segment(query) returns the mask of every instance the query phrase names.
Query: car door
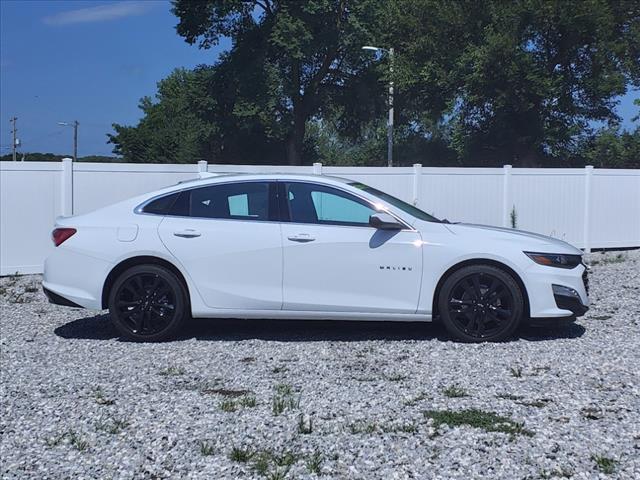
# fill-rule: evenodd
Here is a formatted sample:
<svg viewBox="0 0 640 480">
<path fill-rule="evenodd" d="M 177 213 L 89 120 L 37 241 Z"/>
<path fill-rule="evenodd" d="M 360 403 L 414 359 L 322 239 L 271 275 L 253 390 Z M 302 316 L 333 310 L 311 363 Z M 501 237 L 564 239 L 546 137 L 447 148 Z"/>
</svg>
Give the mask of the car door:
<svg viewBox="0 0 640 480">
<path fill-rule="evenodd" d="M 320 184 L 301 182 L 280 182 L 279 191 L 284 219 L 282 227 L 284 269 L 283 274 L 283 309 L 309 311 L 415 313 L 418 305 L 422 266 L 421 238 L 419 233 L 409 228 L 402 230 L 377 230 L 369 225 L 369 216 L 378 212 L 369 202 L 342 189 Z"/>
<path fill-rule="evenodd" d="M 183 266 L 191 277 L 205 304 L 212 308 L 270 310 L 277 310 L 282 308 L 282 242 L 276 202 L 275 183 L 246 181 L 210 185 L 183 191 L 159 227 L 159 234 L 165 246 Z"/>
</svg>

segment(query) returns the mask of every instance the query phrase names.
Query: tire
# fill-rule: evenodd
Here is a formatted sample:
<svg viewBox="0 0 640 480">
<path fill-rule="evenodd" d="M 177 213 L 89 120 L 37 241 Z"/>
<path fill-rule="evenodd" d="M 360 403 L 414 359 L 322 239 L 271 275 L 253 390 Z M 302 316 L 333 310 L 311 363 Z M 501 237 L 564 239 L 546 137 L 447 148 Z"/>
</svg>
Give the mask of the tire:
<svg viewBox="0 0 640 480">
<path fill-rule="evenodd" d="M 502 269 L 489 265 L 470 265 L 453 272 L 445 281 L 441 288 L 438 300 L 438 307 L 442 322 L 449 333 L 457 340 L 469 343 L 502 341 L 512 336 L 522 322 L 524 313 L 524 298 L 520 287 L 511 275 Z"/>
<path fill-rule="evenodd" d="M 133 341 L 146 342 L 157 342 L 167 340 L 175 336 L 189 315 L 188 293 L 180 279 L 172 272 L 166 268 L 158 265 L 138 265 L 128 269 L 118 276 L 114 282 L 109 294 L 108 305 L 112 322 L 121 336 Z"/>
</svg>

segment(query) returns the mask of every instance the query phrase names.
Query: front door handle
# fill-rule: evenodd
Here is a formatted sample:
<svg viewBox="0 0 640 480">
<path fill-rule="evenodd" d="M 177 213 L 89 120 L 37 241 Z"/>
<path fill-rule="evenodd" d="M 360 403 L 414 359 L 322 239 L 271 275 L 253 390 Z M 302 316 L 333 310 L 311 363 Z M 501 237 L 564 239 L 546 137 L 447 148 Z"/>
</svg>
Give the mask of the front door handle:
<svg viewBox="0 0 640 480">
<path fill-rule="evenodd" d="M 174 232 L 174 236 L 180 237 L 183 238 L 193 238 L 201 236 L 201 233 L 195 230 L 190 229 L 186 229 L 186 230 Z"/>
<path fill-rule="evenodd" d="M 315 238 L 310 236 L 309 234 L 302 233 L 296 235 L 288 236 L 288 240 L 301 243 L 306 243 L 311 242 L 315 240 Z"/>
</svg>

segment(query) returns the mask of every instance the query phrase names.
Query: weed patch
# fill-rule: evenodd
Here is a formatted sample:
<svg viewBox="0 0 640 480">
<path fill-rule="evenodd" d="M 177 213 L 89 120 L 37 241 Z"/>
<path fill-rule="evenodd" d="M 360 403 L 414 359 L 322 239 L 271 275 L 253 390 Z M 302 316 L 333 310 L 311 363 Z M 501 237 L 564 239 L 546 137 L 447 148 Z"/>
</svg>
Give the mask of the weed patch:
<svg viewBox="0 0 640 480">
<path fill-rule="evenodd" d="M 534 436 L 533 432 L 525 429 L 523 423 L 513 421 L 512 419 L 498 415 L 494 413 L 475 409 L 469 409 L 458 411 L 438 411 L 430 410 L 424 412 L 425 417 L 433 419 L 435 428 L 445 424 L 452 427 L 459 426 L 469 426 L 491 432 L 495 432 L 506 433 L 512 435 L 519 435 Z"/>
</svg>

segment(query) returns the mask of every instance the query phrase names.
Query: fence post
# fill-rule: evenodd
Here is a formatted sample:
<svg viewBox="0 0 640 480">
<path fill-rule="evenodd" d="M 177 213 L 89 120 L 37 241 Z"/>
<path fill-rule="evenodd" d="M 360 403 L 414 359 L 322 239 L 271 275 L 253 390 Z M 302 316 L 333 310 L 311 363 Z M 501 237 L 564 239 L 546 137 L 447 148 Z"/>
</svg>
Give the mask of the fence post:
<svg viewBox="0 0 640 480">
<path fill-rule="evenodd" d="M 583 228 L 584 226 L 583 235 L 583 249 L 585 253 L 591 253 L 590 234 L 590 226 L 591 204 L 591 190 L 593 166 L 589 165 L 585 166 L 584 177 L 585 181 L 584 186 L 584 211 Z"/>
<path fill-rule="evenodd" d="M 322 163 L 313 163 L 313 174 L 316 175 L 322 175 Z"/>
<path fill-rule="evenodd" d="M 70 158 L 62 158 L 61 183 L 61 216 L 69 216 L 73 215 L 73 160 Z"/>
<path fill-rule="evenodd" d="M 207 161 L 202 160 L 197 162 L 197 166 L 198 170 L 199 173 L 203 172 L 207 172 L 208 168 L 208 165 Z"/>
<path fill-rule="evenodd" d="M 422 164 L 413 164 L 413 205 L 419 206 L 420 200 L 422 172 Z"/>
<path fill-rule="evenodd" d="M 502 227 L 510 227 L 510 205 L 512 197 L 511 189 L 512 189 L 511 181 L 512 165 L 503 165 L 503 210 Z"/>
</svg>

